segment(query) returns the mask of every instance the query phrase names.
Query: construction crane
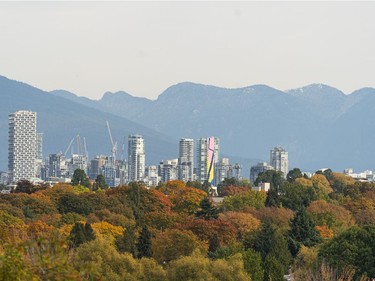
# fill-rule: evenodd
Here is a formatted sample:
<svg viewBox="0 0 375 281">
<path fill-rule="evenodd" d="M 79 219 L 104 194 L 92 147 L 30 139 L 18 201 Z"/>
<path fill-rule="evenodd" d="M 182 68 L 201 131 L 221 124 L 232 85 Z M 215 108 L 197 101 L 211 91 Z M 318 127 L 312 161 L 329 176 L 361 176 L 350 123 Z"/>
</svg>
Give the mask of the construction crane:
<svg viewBox="0 0 375 281">
<path fill-rule="evenodd" d="M 65 157 L 66 155 L 67 154 L 75 139 L 75 137 L 73 137 L 68 146 L 64 154 Z"/>
<path fill-rule="evenodd" d="M 113 140 L 112 134 L 111 131 L 108 120 L 107 119 L 106 124 L 108 131 L 111 143 L 112 149 L 111 148 L 112 156 L 112 163 L 111 163 L 114 170 L 114 178 L 116 178 L 115 173 L 116 175 L 116 170 L 115 166 L 116 162 L 117 144 L 117 140 L 115 143 Z"/>
</svg>

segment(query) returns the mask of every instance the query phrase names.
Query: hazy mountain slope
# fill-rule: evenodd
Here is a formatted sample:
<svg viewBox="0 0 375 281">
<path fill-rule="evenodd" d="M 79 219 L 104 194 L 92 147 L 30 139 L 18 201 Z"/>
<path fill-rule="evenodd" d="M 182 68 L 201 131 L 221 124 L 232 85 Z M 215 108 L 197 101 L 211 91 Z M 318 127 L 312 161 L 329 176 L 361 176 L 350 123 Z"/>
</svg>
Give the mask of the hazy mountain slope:
<svg viewBox="0 0 375 281">
<path fill-rule="evenodd" d="M 119 143 L 119 148 L 124 138 L 133 133 L 142 134 L 145 138 L 145 144 L 147 155 L 146 162 L 151 163 L 158 162 L 160 159 L 173 157 L 178 152 L 178 145 L 168 137 L 136 123 L 118 116 L 90 108 L 64 98 L 55 96 L 23 83 L 17 82 L 0 76 L 0 95 L 1 99 L 0 108 L 0 145 L 3 149 L 0 150 L 0 168 L 6 171 L 7 167 L 8 115 L 12 112 L 19 110 L 31 110 L 37 112 L 37 130 L 44 133 L 44 153 L 55 153 L 60 151 L 64 152 L 72 138 L 79 133 L 81 137 L 86 137 L 87 148 L 90 158 L 99 153 L 104 154 L 110 154 L 111 149 L 110 142 L 106 125 L 106 120 L 109 120 L 110 126 L 114 137 Z"/>
<path fill-rule="evenodd" d="M 273 146 L 280 145 L 289 150 L 290 168 L 297 167 L 308 170 L 315 170 L 322 167 L 330 167 L 335 170 L 341 170 L 349 166 L 358 169 L 373 169 L 374 164 L 371 156 L 374 127 L 372 123 L 375 105 L 375 89 L 365 88 L 348 95 L 335 88 L 321 84 L 314 84 L 285 92 L 263 85 L 257 85 L 236 89 L 228 89 L 186 82 L 169 87 L 154 101 L 133 97 L 125 93 L 107 94 L 97 102 L 99 109 L 125 117 L 175 138 L 185 137 L 196 138 L 213 135 L 221 138 L 221 153 L 246 158 L 269 160 L 269 151 Z"/>
</svg>

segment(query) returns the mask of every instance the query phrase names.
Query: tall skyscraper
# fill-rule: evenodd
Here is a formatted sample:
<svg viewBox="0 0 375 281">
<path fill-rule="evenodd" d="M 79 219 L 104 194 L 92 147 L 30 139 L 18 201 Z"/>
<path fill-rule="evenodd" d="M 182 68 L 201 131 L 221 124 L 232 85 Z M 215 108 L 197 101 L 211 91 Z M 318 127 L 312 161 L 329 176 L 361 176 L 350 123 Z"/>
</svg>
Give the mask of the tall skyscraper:
<svg viewBox="0 0 375 281">
<path fill-rule="evenodd" d="M 207 181 L 212 185 L 215 185 L 215 165 L 219 160 L 219 138 L 213 137 L 206 138 L 201 138 L 198 140 L 197 151 L 197 155 L 198 179 L 202 184 Z"/>
<path fill-rule="evenodd" d="M 145 171 L 145 157 L 144 140 L 143 136 L 137 135 L 129 135 L 128 140 L 128 161 L 129 181 L 140 181 L 144 179 Z"/>
<path fill-rule="evenodd" d="M 195 180 L 193 179 L 194 165 L 194 140 L 192 139 L 188 139 L 182 138 L 179 143 L 179 148 L 178 169 L 178 179 L 181 180 L 186 181 L 184 182 Z"/>
<path fill-rule="evenodd" d="M 285 178 L 287 175 L 289 170 L 288 169 L 288 153 L 284 148 L 280 147 L 276 147 L 270 151 L 270 163 L 273 168 L 277 171 L 279 171 L 283 172 Z"/>
<path fill-rule="evenodd" d="M 9 129 L 8 154 L 9 184 L 15 185 L 18 181 L 23 179 L 28 180 L 35 177 L 36 144 L 36 112 L 28 111 L 18 111 L 9 115 Z"/>
</svg>

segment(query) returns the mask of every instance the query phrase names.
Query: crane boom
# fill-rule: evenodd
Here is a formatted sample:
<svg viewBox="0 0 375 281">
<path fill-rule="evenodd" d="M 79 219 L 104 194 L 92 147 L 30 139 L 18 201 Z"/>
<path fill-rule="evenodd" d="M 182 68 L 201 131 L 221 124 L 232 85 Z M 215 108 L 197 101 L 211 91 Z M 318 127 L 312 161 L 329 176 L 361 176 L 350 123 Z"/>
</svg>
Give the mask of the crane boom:
<svg viewBox="0 0 375 281">
<path fill-rule="evenodd" d="M 110 139 L 112 147 L 111 146 L 112 152 L 112 161 L 113 167 L 115 167 L 116 159 L 117 145 L 117 141 L 115 142 L 114 143 L 111 131 L 108 120 L 107 119 L 106 123 Z"/>
<path fill-rule="evenodd" d="M 66 155 L 74 141 L 75 137 L 73 137 L 69 144 L 67 149 L 66 150 L 64 154 L 65 157 Z"/>
<path fill-rule="evenodd" d="M 113 150 L 114 144 L 111 131 L 110 128 L 108 120 L 107 119 L 106 124 L 108 131 L 112 147 Z"/>
</svg>

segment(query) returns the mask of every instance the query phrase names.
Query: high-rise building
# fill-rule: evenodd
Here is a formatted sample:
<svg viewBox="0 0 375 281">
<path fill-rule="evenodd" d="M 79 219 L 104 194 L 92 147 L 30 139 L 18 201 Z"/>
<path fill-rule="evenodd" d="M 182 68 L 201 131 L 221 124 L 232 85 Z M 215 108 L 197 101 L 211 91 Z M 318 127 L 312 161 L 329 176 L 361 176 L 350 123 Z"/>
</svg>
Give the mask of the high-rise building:
<svg viewBox="0 0 375 281">
<path fill-rule="evenodd" d="M 62 178 L 66 176 L 67 170 L 65 156 L 61 153 L 57 153 L 59 154 L 49 154 L 48 161 L 48 178 Z"/>
<path fill-rule="evenodd" d="M 143 136 L 137 135 L 129 135 L 128 140 L 128 163 L 129 181 L 141 181 L 144 179 L 145 169 L 145 157 L 144 140 Z"/>
<path fill-rule="evenodd" d="M 37 178 L 41 178 L 42 176 L 43 157 L 43 133 L 37 133 L 36 136 L 36 149 L 35 168 L 35 173 L 34 173 Z"/>
<path fill-rule="evenodd" d="M 94 180 L 96 179 L 98 175 L 103 175 L 104 173 L 104 168 L 106 164 L 108 161 L 108 157 L 103 155 L 96 155 L 95 158 L 90 161 L 90 165 L 89 176 L 90 179 Z"/>
<path fill-rule="evenodd" d="M 219 138 L 213 137 L 209 137 L 207 138 L 201 138 L 198 140 L 197 151 L 197 170 L 198 174 L 197 175 L 198 179 L 202 184 L 208 181 L 211 185 L 215 185 L 215 164 L 218 163 L 219 157 Z"/>
<path fill-rule="evenodd" d="M 22 110 L 13 113 L 9 115 L 9 126 L 8 157 L 9 179 L 9 184 L 14 185 L 21 179 L 29 180 L 35 177 L 36 144 L 36 112 Z"/>
<path fill-rule="evenodd" d="M 250 170 L 250 181 L 254 184 L 259 174 L 268 170 L 273 170 L 274 168 L 266 163 L 267 162 L 261 162 L 256 165 L 251 167 Z"/>
<path fill-rule="evenodd" d="M 178 178 L 178 159 L 172 159 L 170 160 L 165 160 L 160 163 L 158 167 L 158 174 L 160 177 L 160 179 L 162 182 L 166 182 L 172 180 L 177 180 Z"/>
<path fill-rule="evenodd" d="M 216 184 L 218 184 L 223 181 L 227 178 L 228 179 L 233 177 L 233 165 L 230 164 L 228 158 L 222 158 L 216 165 L 215 180 Z"/>
<path fill-rule="evenodd" d="M 284 148 L 280 147 L 276 147 L 270 151 L 270 163 L 273 168 L 277 171 L 279 171 L 283 172 L 284 177 L 286 177 L 288 173 L 288 153 Z"/>
<path fill-rule="evenodd" d="M 36 133 L 36 160 L 38 160 L 42 161 L 43 159 L 43 133 Z"/>
<path fill-rule="evenodd" d="M 179 148 L 178 169 L 178 179 L 186 182 L 194 180 L 193 176 L 194 172 L 194 141 L 195 140 L 191 139 L 182 138 L 179 143 Z"/>
<path fill-rule="evenodd" d="M 152 165 L 147 167 L 146 168 L 145 175 L 146 179 L 145 180 L 145 184 L 148 186 L 154 186 L 158 185 L 159 181 L 160 181 L 160 177 L 158 171 L 158 166 L 154 165 Z"/>
</svg>

